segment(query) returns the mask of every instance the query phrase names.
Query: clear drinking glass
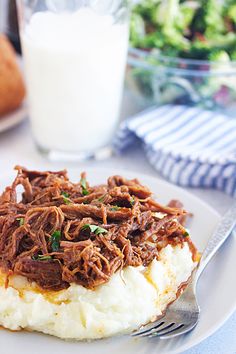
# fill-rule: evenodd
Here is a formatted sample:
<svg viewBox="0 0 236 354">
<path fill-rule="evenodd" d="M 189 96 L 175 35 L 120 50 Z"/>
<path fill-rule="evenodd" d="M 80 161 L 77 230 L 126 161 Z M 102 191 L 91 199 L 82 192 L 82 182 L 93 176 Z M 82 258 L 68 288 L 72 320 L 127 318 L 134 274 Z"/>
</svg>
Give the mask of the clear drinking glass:
<svg viewBox="0 0 236 354">
<path fill-rule="evenodd" d="M 128 22 L 129 14 L 127 1 L 119 0 L 69 0 L 18 0 L 18 13 L 27 85 L 30 114 L 30 120 L 35 141 L 40 151 L 52 158 L 80 159 L 99 155 L 111 142 L 114 133 L 118 125 L 127 53 L 129 27 Z"/>
</svg>

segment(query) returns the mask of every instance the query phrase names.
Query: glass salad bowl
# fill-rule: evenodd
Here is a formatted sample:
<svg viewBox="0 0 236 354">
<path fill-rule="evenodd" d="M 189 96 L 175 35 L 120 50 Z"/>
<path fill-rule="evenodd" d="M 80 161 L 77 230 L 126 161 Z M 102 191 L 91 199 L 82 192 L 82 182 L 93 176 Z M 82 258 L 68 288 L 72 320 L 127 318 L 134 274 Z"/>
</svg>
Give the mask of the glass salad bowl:
<svg viewBox="0 0 236 354">
<path fill-rule="evenodd" d="M 138 49 L 130 48 L 129 52 L 127 73 L 126 80 L 126 85 L 135 97 L 140 106 L 144 107 L 151 104 L 155 104 L 159 105 L 172 103 L 173 104 L 178 104 L 195 105 L 204 108 L 223 112 L 231 116 L 236 116 L 236 61 L 231 61 L 211 62 L 202 60 L 198 60 L 175 58 L 163 56 L 160 52 L 154 50 L 150 52 Z"/>
</svg>

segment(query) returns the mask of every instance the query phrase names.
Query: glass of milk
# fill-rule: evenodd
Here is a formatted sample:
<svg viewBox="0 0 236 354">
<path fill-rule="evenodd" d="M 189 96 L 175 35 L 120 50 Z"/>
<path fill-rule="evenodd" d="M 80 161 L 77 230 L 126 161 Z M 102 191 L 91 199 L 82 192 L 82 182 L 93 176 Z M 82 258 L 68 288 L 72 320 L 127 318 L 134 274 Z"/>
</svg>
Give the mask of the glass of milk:
<svg viewBox="0 0 236 354">
<path fill-rule="evenodd" d="M 28 97 L 32 130 L 36 144 L 40 151 L 52 158 L 73 159 L 87 158 L 92 156 L 99 157 L 111 145 L 113 136 L 118 125 L 126 62 L 128 42 L 128 8 L 127 1 L 117 0 L 18 0 L 18 11 L 28 93 Z"/>
</svg>

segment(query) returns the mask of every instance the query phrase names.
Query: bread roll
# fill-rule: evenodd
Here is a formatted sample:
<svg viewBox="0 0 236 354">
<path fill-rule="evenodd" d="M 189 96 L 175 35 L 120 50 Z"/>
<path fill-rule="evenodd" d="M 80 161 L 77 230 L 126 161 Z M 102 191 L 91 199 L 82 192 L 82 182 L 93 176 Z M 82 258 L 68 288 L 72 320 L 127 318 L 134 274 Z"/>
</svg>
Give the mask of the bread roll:
<svg viewBox="0 0 236 354">
<path fill-rule="evenodd" d="M 25 96 L 25 87 L 23 79 L 19 68 L 16 59 L 16 55 L 12 46 L 8 40 L 4 35 L 0 34 L 0 117 L 14 110 L 19 107 L 23 100 Z"/>
</svg>

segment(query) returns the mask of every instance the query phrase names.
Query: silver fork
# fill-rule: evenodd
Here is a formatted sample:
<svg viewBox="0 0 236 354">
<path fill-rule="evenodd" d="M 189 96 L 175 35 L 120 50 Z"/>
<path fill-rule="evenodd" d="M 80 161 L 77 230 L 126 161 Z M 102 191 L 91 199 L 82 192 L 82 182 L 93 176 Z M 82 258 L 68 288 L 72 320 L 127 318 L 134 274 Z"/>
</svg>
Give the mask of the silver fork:
<svg viewBox="0 0 236 354">
<path fill-rule="evenodd" d="M 164 315 L 156 321 L 141 327 L 140 329 L 132 333 L 132 336 L 141 337 L 155 337 L 157 336 L 162 339 L 172 338 L 189 332 L 197 325 L 200 315 L 200 308 L 197 301 L 196 294 L 196 288 L 197 282 L 203 270 L 221 246 L 231 233 L 236 223 L 236 202 L 233 205 L 223 217 L 213 234 L 209 239 L 197 268 L 193 272 L 190 282 L 177 301 L 173 302 L 168 308 Z"/>
</svg>

